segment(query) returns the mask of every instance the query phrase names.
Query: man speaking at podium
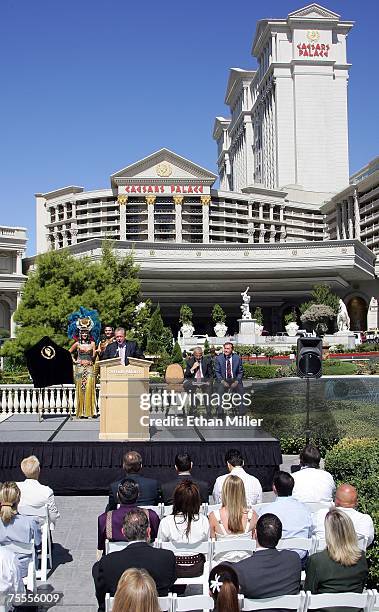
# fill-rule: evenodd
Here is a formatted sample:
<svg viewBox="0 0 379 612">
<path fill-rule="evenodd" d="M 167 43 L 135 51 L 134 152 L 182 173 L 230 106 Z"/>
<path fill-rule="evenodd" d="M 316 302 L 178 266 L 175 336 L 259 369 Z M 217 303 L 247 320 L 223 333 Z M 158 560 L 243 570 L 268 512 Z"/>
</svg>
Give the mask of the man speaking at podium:
<svg viewBox="0 0 379 612">
<path fill-rule="evenodd" d="M 141 359 L 144 359 L 144 355 L 135 341 L 126 340 L 125 335 L 125 328 L 118 327 L 115 331 L 115 342 L 113 342 L 107 346 L 101 358 L 103 360 L 120 357 L 122 365 L 128 365 L 129 361 L 128 357 L 133 357 Z"/>
</svg>

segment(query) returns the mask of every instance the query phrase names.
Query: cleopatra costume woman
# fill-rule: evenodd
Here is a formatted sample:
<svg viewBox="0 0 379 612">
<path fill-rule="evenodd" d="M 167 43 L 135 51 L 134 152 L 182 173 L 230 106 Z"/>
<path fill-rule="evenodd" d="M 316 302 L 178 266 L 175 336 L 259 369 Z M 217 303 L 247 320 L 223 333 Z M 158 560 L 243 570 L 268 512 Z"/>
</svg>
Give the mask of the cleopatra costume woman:
<svg viewBox="0 0 379 612">
<path fill-rule="evenodd" d="M 75 381 L 76 391 L 75 398 L 76 414 L 77 418 L 81 418 L 96 417 L 96 383 L 94 369 L 94 362 L 96 354 L 96 349 L 95 338 L 97 341 L 100 328 L 100 322 L 96 311 L 87 311 L 81 307 L 79 312 L 73 313 L 70 317 L 70 322 L 68 331 L 68 335 L 76 340 L 69 350 L 72 353 L 76 352 L 77 356 L 75 363 Z"/>
</svg>

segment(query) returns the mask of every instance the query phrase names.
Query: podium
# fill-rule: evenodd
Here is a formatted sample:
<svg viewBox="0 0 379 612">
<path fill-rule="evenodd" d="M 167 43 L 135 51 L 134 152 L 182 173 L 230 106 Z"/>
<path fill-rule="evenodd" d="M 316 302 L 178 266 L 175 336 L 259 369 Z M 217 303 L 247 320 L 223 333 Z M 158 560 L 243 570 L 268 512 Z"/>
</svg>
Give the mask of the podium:
<svg viewBox="0 0 379 612">
<path fill-rule="evenodd" d="M 141 409 L 141 395 L 149 393 L 149 369 L 153 362 L 143 359 L 128 357 L 129 362 L 127 366 L 121 364 L 119 357 L 99 362 L 100 370 L 100 427 L 99 440 L 116 440 L 145 441 L 150 439 L 149 430 L 149 412 Z"/>
</svg>

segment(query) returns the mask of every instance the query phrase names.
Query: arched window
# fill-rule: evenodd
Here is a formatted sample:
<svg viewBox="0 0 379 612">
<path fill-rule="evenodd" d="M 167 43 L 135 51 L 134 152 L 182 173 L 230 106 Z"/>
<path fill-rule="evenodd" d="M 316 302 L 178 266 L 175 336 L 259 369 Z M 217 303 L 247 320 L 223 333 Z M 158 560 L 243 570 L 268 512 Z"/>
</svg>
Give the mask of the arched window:
<svg viewBox="0 0 379 612">
<path fill-rule="evenodd" d="M 347 305 L 347 308 L 350 319 L 350 329 L 353 331 L 363 331 L 367 329 L 367 313 L 368 309 L 365 301 L 362 297 L 355 296 L 350 299 Z"/>
</svg>

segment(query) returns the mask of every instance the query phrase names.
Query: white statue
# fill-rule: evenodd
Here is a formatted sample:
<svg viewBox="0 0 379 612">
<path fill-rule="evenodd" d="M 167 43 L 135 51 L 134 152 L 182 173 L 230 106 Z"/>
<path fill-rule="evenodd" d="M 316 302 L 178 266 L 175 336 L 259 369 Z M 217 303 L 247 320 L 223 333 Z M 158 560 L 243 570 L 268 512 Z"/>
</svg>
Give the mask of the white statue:
<svg viewBox="0 0 379 612">
<path fill-rule="evenodd" d="M 345 332 L 350 330 L 350 318 L 348 314 L 346 306 L 342 299 L 340 299 L 339 304 L 339 309 L 337 317 L 337 321 L 338 331 L 341 332 Z"/>
<path fill-rule="evenodd" d="M 249 306 L 251 297 L 248 295 L 249 287 L 247 287 L 247 289 L 242 293 L 241 294 L 243 302 L 240 308 L 241 308 L 242 314 L 242 319 L 246 320 L 250 320 L 252 319 Z"/>
</svg>

